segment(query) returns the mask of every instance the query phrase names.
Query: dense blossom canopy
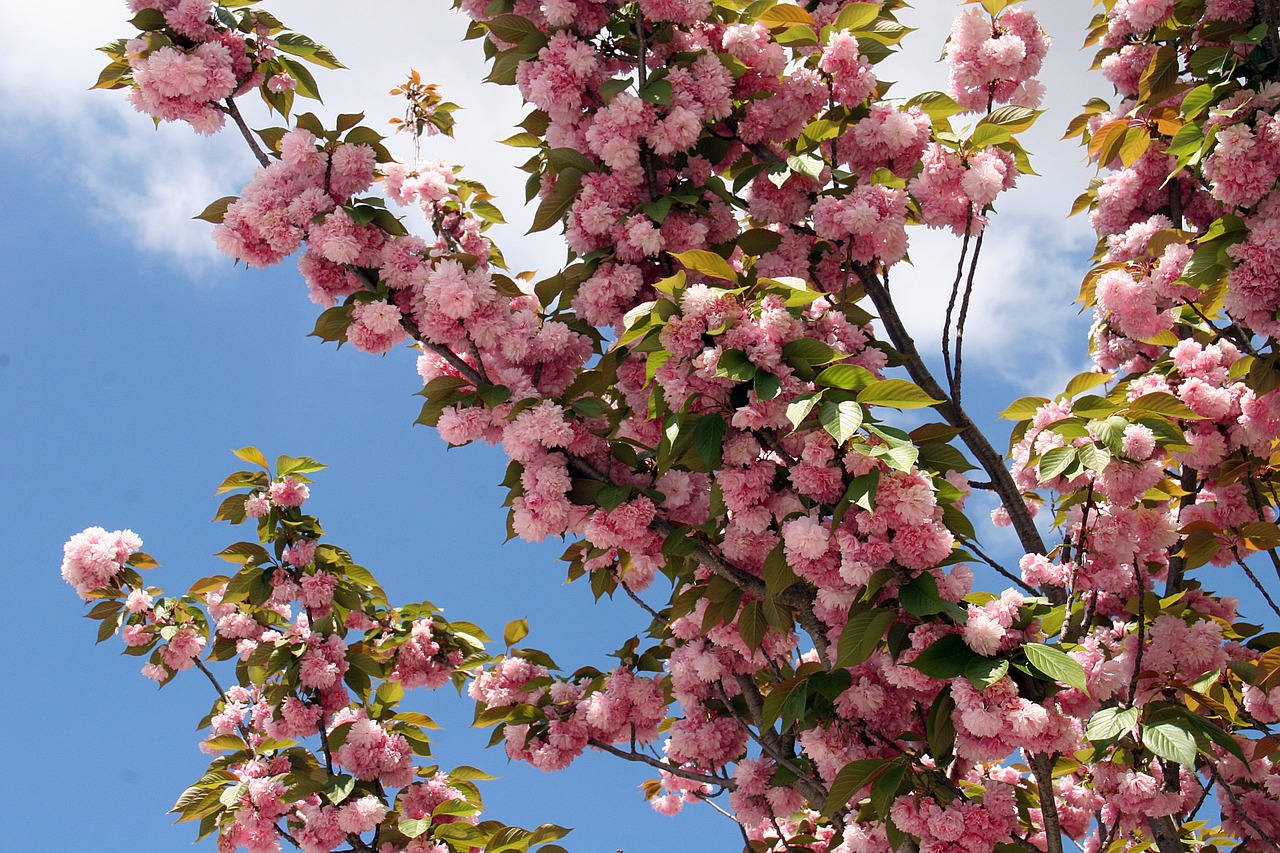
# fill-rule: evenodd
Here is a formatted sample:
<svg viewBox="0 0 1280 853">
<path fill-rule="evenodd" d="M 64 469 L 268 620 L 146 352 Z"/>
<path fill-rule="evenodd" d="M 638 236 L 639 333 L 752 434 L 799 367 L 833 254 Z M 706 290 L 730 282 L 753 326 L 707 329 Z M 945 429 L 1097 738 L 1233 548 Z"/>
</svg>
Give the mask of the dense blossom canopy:
<svg viewBox="0 0 1280 853">
<path fill-rule="evenodd" d="M 1105 0 L 1088 37 L 1117 98 L 1091 101 L 1070 127 L 1102 174 L 1079 199 L 1100 239 L 1080 300 L 1093 311 L 1092 369 L 1056 395 L 1012 403 L 1011 468 L 962 407 L 963 332 L 992 205 L 1031 168 L 1018 136 L 1037 120 L 1048 35 L 1018 0 L 969 0 L 944 47 L 950 89 L 896 100 L 876 68 L 909 33 L 895 16 L 904 2 L 460 0 L 499 84 L 515 85 L 532 109 L 508 143 L 527 148 L 535 231 L 563 225 L 571 262 L 547 278 L 510 275 L 487 227 L 503 219 L 483 185 L 443 162 L 396 163 L 359 114 L 250 132 L 236 101 L 254 90 L 283 118 L 317 87 L 305 63 L 338 67 L 329 51 L 243 0 L 131 0 L 138 37 L 112 44 L 100 87 L 126 89 L 139 111 L 207 133 L 235 123 L 261 165 L 244 191 L 205 210 L 221 251 L 256 268 L 297 256 L 325 338 L 377 355 L 409 342 L 421 350 L 422 418 L 453 446 L 484 440 L 507 453 L 510 533 L 531 540 L 568 536 L 569 578 L 588 577 L 593 593 L 630 596 L 653 620 L 607 670 L 563 671 L 508 625 L 505 654 L 489 657 L 479 627 L 445 619 L 428 603 L 392 607 L 375 581 L 304 512 L 315 460 L 237 452 L 253 468 L 229 476 L 218 518 L 258 530 L 220 555 L 241 567 L 167 598 L 136 572 L 153 564 L 135 534 L 91 528 L 68 542 L 62 574 L 158 682 L 199 667 L 220 694 L 208 721 L 211 768 L 174 807 L 230 850 L 379 851 L 558 850 L 559 826 L 525 830 L 479 819 L 478 770 L 419 767 L 431 719 L 397 707 L 407 688 L 463 685 L 510 758 L 557 771 L 591 748 L 657 768 L 645 795 L 664 814 L 717 797 L 751 851 L 980 853 L 1016 850 L 1191 850 L 1219 844 L 1274 851 L 1280 834 L 1280 637 L 1241 619 L 1280 615 L 1257 572 L 1280 572 L 1273 459 L 1280 436 L 1280 119 L 1280 12 L 1271 0 Z M 960 252 L 936 378 L 902 322 L 891 281 L 918 225 L 953 232 Z M 1013 526 L 1023 552 L 1014 571 L 985 554 L 965 506 L 976 488 L 1000 497 L 992 523 Z M 402 88 L 414 134 L 451 130 L 453 107 L 415 73 Z M 1241 572 L 1260 593 L 1247 603 L 1214 592 L 1222 572 Z M 998 594 L 973 588 L 978 561 L 1013 584 Z M 413 235 L 386 204 L 423 215 L 431 236 Z M 237 683 L 224 691 L 205 661 L 234 661 Z M 937 415 L 907 432 L 895 413 L 912 408 Z"/>
</svg>

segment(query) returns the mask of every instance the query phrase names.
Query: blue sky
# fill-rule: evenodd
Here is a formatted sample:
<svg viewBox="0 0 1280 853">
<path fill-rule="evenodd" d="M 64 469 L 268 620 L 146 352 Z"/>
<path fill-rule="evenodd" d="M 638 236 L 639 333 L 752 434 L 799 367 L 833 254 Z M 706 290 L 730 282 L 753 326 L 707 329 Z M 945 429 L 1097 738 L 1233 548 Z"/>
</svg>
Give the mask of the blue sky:
<svg viewBox="0 0 1280 853">
<path fill-rule="evenodd" d="M 211 524 L 215 487 L 237 464 L 227 449 L 253 443 L 269 454 L 313 455 L 333 468 L 318 475 L 312 505 L 334 540 L 375 572 L 395 600 L 428 598 L 497 635 L 509 619 L 529 616 L 533 631 L 526 644 L 545 648 L 567 668 L 599 663 L 646 622 L 628 601 L 593 603 L 586 585 L 563 586 L 562 544 L 503 543 L 502 457 L 489 447 L 447 451 L 430 430 L 412 425 L 420 404 L 410 351 L 372 358 L 307 338 L 316 314 L 290 261 L 273 271 L 247 271 L 213 255 L 205 224 L 188 220 L 206 203 L 247 183 L 251 163 L 230 137 L 201 140 L 176 127 L 154 131 L 114 93 L 85 93 L 100 64 L 91 47 L 127 33 L 123 5 L 71 0 L 62 39 L 50 44 L 18 43 L 0 59 L 0 179 L 10 198 L 0 210 L 0 251 L 8 296 L 0 324 L 1 539 L 14 588 L 2 603 L 0 675 L 10 688 L 0 739 L 11 768 L 0 783 L 7 843 L 15 849 L 121 851 L 181 849 L 195 837 L 191 825 L 170 826 L 163 812 L 206 765 L 193 728 L 212 698 L 209 686 L 188 674 L 158 693 L 112 640 L 94 649 L 94 627 L 57 571 L 65 538 L 89 525 L 136 530 L 163 565 L 149 580 L 174 592 L 226 565 L 209 556 L 239 536 L 228 526 Z M 1049 392 L 1083 365 L 1081 325 L 1070 307 L 1089 240 L 1083 221 L 1061 219 L 1089 175 L 1077 166 L 1066 178 L 1043 179 L 1009 203 L 997 225 L 973 328 L 970 396 L 990 413 L 1024 392 Z M 508 217 L 516 221 L 523 177 L 509 172 L 519 156 L 492 145 L 519 116 L 512 92 L 478 85 L 477 44 L 454 47 L 459 27 L 442 10 L 394 0 L 359 21 L 334 21 L 344 5 L 330 0 L 271 3 L 280 18 L 331 46 L 355 71 L 321 77 L 330 115 L 376 99 L 370 117 L 393 114 L 394 102 L 377 99 L 412 66 L 446 83 L 446 95 L 470 108 L 459 115 L 463 138 L 423 152 L 455 161 L 474 153 L 467 171 L 503 194 Z M 470 705 L 446 690 L 424 698 L 445 728 L 439 743 L 441 764 L 473 763 L 504 777 L 484 789 L 491 816 L 526 825 L 547 821 L 578 827 L 567 843 L 575 851 L 738 850 L 741 841 L 727 820 L 702 807 L 671 820 L 650 812 L 636 787 L 652 773 L 602 756 L 587 756 L 566 773 L 546 774 L 508 763 L 500 751 L 480 752 L 489 732 L 468 729 Z M 951 241 L 919 238 L 912 253 L 917 266 L 898 286 L 920 288 L 908 307 L 922 342 L 934 339 L 943 271 L 954 262 Z M 1080 101 L 1076 32 L 1060 20 L 1060 45 L 1047 82 L 1064 84 L 1035 148 L 1048 151 Z M 513 266 L 550 268 L 563 255 L 552 237 L 524 242 L 519 225 L 500 240 Z M 935 58 L 952 6 L 922 1 L 915 57 Z M 1081 158 L 1061 146 L 1038 161 L 1046 173 L 1061 173 Z M 14 10 L 16 31 L 37 32 L 41 10 Z M 903 93 L 939 86 L 938 69 L 917 64 L 932 79 L 902 85 Z M 1048 302 L 1028 342 L 1020 319 Z M 1050 19 L 1087 16 L 1087 2 L 1077 10 L 1045 9 Z"/>
</svg>

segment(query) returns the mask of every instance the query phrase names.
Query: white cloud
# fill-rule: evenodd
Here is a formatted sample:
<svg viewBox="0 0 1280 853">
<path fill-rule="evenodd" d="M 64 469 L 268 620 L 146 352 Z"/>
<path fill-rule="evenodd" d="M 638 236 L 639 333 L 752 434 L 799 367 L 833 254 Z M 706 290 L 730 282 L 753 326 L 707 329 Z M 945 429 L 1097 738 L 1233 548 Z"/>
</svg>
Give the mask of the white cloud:
<svg viewBox="0 0 1280 853">
<path fill-rule="evenodd" d="M 997 200 L 999 211 L 990 222 L 976 279 L 965 344 L 968 361 L 998 372 L 1002 379 L 1022 390 L 1058 388 L 1071 376 L 1089 366 L 1081 343 L 1087 324 L 1073 303 L 1095 239 L 1085 217 L 1066 218 L 1072 201 L 1087 185 L 1093 171 L 1084 164 L 1081 149 L 1073 142 L 1060 141 L 1062 132 L 1086 100 L 1109 89 L 1099 75 L 1088 73 L 1091 57 L 1075 48 L 1094 11 L 1085 3 L 1032 2 L 1025 4 L 1036 11 L 1045 29 L 1055 38 L 1041 76 L 1048 89 L 1042 115 L 1034 128 L 1021 137 L 1040 176 L 1022 176 L 1018 187 Z M 946 233 L 916 229 L 911 232 L 911 266 L 896 268 L 894 292 L 908 327 L 924 352 L 936 352 L 961 245 L 960 239 Z M 901 96 L 946 87 L 946 64 L 934 61 L 945 43 L 955 6 L 924 2 L 899 14 L 903 23 L 919 29 L 908 36 L 906 52 L 883 65 L 887 77 L 899 80 L 891 94 Z"/>
</svg>

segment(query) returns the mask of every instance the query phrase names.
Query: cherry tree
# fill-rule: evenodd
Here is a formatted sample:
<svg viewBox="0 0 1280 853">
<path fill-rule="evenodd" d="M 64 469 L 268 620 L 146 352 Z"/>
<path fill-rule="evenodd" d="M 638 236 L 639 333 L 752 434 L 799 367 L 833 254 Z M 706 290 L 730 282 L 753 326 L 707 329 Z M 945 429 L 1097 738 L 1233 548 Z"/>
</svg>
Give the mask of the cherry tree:
<svg viewBox="0 0 1280 853">
<path fill-rule="evenodd" d="M 318 461 L 241 449 L 216 518 L 257 532 L 218 554 L 238 568 L 168 597 L 139 573 L 155 565 L 134 533 L 90 528 L 67 543 L 62 574 L 159 683 L 198 669 L 217 693 L 201 746 L 214 759 L 173 808 L 226 850 L 557 851 L 567 829 L 481 820 L 480 769 L 430 766 L 429 716 L 400 708 L 406 690 L 457 685 L 510 758 L 553 772 L 591 749 L 654 768 L 644 796 L 665 815 L 693 805 L 722 810 L 749 851 L 960 851 L 1279 850 L 1280 635 L 1245 619 L 1275 620 L 1280 561 L 1273 458 L 1280 435 L 1280 121 L 1280 9 L 1270 0 L 1104 0 L 1086 39 L 1114 92 L 1069 123 L 1100 175 L 1076 202 L 1100 238 L 1079 299 L 1093 314 L 1090 369 L 1055 393 L 1011 403 L 1009 453 L 964 408 L 964 337 L 994 203 L 1033 168 L 1019 137 L 1038 120 L 1047 34 L 1018 0 L 969 0 L 944 45 L 949 89 L 893 98 L 876 66 L 910 40 L 899 2 L 461 0 L 495 83 L 517 86 L 529 108 L 507 144 L 526 149 L 534 230 L 563 229 L 570 262 L 550 275 L 512 272 L 488 232 L 503 216 L 483 184 L 442 161 L 396 162 L 361 114 L 341 114 L 332 127 L 295 107 L 319 92 L 311 67 L 341 67 L 328 49 L 246 0 L 131 0 L 136 37 L 111 44 L 99 87 L 124 90 L 141 113 L 240 136 L 260 167 L 241 193 L 203 211 L 224 254 L 257 268 L 297 256 L 323 339 L 373 354 L 416 346 L 425 424 L 452 446 L 484 441 L 506 452 L 509 533 L 532 541 L 565 536 L 569 577 L 634 602 L 650 623 L 609 669 L 560 667 L 509 623 L 498 651 L 478 625 L 447 619 L 429 602 L 398 606 L 304 508 Z M 920 352 L 893 284 L 917 228 L 951 231 L 959 252 L 939 352 Z M 395 124 L 429 152 L 431 135 L 452 132 L 456 106 L 416 73 L 398 87 L 407 111 Z M 1004 561 L 964 510 L 975 489 L 999 498 L 989 523 L 1013 529 L 1021 554 Z M 255 95 L 284 126 L 255 130 L 240 108 Z M 1243 579 L 1252 591 L 1247 602 L 1214 591 Z M 974 566 L 1008 588 L 976 590 Z"/>
</svg>

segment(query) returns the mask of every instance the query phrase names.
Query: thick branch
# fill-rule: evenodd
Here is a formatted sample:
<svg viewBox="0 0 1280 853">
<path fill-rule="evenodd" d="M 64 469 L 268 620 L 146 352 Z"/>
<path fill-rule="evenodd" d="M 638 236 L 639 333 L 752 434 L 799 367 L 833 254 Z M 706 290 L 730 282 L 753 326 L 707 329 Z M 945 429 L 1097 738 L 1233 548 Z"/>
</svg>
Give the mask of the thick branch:
<svg viewBox="0 0 1280 853">
<path fill-rule="evenodd" d="M 1046 753 L 1036 753 L 1030 756 L 1030 762 L 1038 789 L 1041 811 L 1049 853 L 1063 853 L 1062 832 L 1056 805 L 1056 800 L 1052 782 L 1053 758 Z"/>
<path fill-rule="evenodd" d="M 1172 817 L 1167 816 L 1158 818 L 1148 818 L 1147 822 L 1153 838 L 1160 853 L 1185 853 L 1185 848 L 1180 839 L 1179 833 Z"/>
<path fill-rule="evenodd" d="M 1257 7 L 1257 13 L 1261 19 L 1260 23 L 1265 24 L 1267 29 L 1265 40 L 1268 52 L 1273 60 L 1280 59 L 1280 3 L 1275 0 L 1259 0 Z"/>
</svg>

